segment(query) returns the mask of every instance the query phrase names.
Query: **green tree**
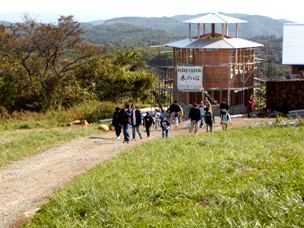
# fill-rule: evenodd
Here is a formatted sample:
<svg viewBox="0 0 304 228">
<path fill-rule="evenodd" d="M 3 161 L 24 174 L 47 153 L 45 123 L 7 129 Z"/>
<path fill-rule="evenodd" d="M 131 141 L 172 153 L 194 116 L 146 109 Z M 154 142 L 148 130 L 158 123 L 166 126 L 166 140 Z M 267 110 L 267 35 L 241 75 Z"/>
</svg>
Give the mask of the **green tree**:
<svg viewBox="0 0 304 228">
<path fill-rule="evenodd" d="M 117 55 L 112 58 L 106 58 L 102 56 L 97 56 L 86 63 L 77 71 L 76 77 L 82 87 L 87 88 L 89 92 L 95 93 L 100 100 L 108 100 L 116 102 L 128 99 L 136 100 L 140 99 L 144 102 L 150 96 L 151 91 L 154 87 L 156 79 L 155 75 L 147 70 L 141 52 L 138 50 L 129 50 L 125 52 L 119 51 Z"/>
<path fill-rule="evenodd" d="M 0 73 L 1 81 L 0 93 L 1 103 L 5 103 L 8 109 L 19 109 L 45 110 L 50 107 L 63 102 L 63 98 L 68 95 L 69 99 L 74 96 L 78 97 L 82 92 L 72 73 L 76 70 L 90 58 L 99 51 L 95 46 L 83 43 L 81 40 L 82 31 L 79 23 L 74 20 L 72 16 L 64 17 L 63 16 L 58 19 L 57 25 L 49 24 L 40 24 L 31 19 L 26 18 L 24 23 L 13 24 L 8 27 L 1 27 L 0 32 L 0 49 L 1 69 Z"/>
<path fill-rule="evenodd" d="M 130 49 L 126 51 L 119 50 L 113 60 L 113 64 L 116 65 L 117 65 L 129 70 L 130 71 L 134 71 L 144 69 L 146 69 L 146 64 L 145 64 L 142 52 L 140 49 L 136 49 L 132 50 Z"/>
</svg>

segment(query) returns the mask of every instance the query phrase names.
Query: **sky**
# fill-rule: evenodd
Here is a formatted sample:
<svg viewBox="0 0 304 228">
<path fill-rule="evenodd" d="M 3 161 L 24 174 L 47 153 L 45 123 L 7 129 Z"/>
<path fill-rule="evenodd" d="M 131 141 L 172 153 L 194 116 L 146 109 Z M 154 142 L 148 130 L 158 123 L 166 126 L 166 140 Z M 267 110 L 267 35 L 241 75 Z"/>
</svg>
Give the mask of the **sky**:
<svg viewBox="0 0 304 228">
<path fill-rule="evenodd" d="M 129 16 L 154 17 L 171 16 L 185 14 L 194 15 L 200 13 L 214 12 L 237 13 L 241 13 L 253 15 L 261 15 L 270 17 L 276 19 L 285 19 L 300 23 L 304 23 L 304 13 L 302 8 L 303 0 L 213 0 L 86 0 L 84 1 L 76 0 L 0 0 L 2 3 L 0 9 L 0 20 L 4 20 L 12 22 L 22 21 L 22 19 L 25 14 L 35 19 L 39 22 L 43 22 L 52 23 L 56 22 L 59 15 L 74 15 L 75 19 L 81 22 Z"/>
</svg>

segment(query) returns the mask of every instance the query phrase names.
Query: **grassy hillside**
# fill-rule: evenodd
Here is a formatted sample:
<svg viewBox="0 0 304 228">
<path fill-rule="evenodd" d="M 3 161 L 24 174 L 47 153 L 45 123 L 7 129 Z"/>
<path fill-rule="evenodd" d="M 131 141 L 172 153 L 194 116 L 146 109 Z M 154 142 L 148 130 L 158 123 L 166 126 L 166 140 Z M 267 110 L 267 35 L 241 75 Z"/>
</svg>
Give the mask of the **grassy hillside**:
<svg viewBox="0 0 304 228">
<path fill-rule="evenodd" d="M 200 135 L 195 137 L 179 137 L 175 139 L 153 141 L 142 145 L 103 164 L 86 174 L 78 178 L 56 194 L 26 226 L 31 227 L 136 227 L 235 227 L 254 227 L 258 226 L 285 227 L 303 227 L 304 199 L 304 146 L 303 141 L 304 127 L 264 127 L 260 128 L 246 128 Z"/>
</svg>

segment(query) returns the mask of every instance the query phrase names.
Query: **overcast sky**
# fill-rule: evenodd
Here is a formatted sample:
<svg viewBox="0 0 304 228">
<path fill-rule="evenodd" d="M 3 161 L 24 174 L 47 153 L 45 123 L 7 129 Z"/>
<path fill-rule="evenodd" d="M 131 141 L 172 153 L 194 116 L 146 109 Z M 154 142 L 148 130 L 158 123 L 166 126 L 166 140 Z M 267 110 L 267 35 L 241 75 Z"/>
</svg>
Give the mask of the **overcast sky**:
<svg viewBox="0 0 304 228">
<path fill-rule="evenodd" d="M 180 14 L 194 14 L 212 12 L 241 13 L 253 15 L 262 15 L 278 19 L 285 19 L 297 22 L 304 23 L 304 12 L 302 6 L 304 2 L 303 0 L 214 0 L 84 0 L 86 1 L 75 0 L 1 0 L 0 15 L 0 20 L 7 20 L 12 22 L 21 21 L 22 15 L 27 14 L 42 22 L 55 22 L 59 15 L 74 15 L 77 20 L 83 22 L 102 19 L 107 19 L 116 17 L 131 16 L 155 17 L 179 15 Z"/>
</svg>

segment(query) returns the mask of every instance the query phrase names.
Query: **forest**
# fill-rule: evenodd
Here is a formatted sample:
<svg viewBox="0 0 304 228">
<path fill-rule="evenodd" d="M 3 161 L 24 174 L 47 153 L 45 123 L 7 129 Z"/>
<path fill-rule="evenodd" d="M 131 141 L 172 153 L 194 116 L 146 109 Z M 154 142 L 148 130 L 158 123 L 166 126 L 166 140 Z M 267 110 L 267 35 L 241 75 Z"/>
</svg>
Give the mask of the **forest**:
<svg viewBox="0 0 304 228">
<path fill-rule="evenodd" d="M 10 111 L 17 111 L 26 110 L 39 112 L 60 107 L 70 107 L 85 100 L 105 100 L 117 102 L 123 98 L 145 101 L 153 88 L 155 77 L 152 73 L 148 71 L 141 51 L 137 49 L 121 50 L 116 50 L 115 54 L 109 55 L 104 54 L 100 45 L 84 42 L 82 36 L 84 32 L 79 22 L 75 21 L 72 16 L 58 18 L 58 24 L 40 24 L 28 18 L 22 23 L 12 24 L 8 26 L 0 26 L 0 56 L 1 60 L 0 73 L 0 100 L 1 108 Z"/>
</svg>

